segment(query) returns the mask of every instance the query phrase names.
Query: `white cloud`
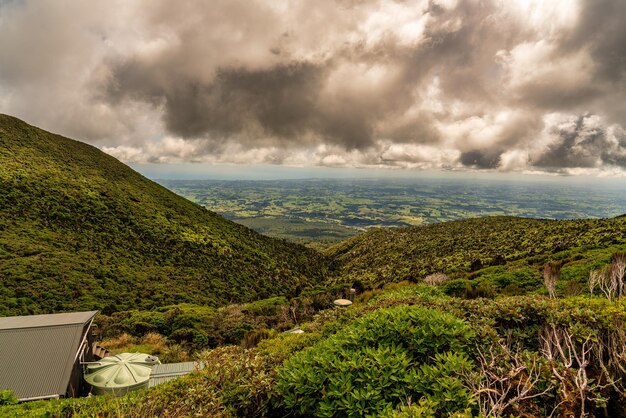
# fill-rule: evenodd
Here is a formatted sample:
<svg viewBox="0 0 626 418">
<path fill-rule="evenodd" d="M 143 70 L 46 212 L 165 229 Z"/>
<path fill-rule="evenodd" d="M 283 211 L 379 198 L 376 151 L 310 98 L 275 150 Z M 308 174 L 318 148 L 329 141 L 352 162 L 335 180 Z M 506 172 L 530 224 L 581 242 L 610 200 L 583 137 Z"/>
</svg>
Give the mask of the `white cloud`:
<svg viewBox="0 0 626 418">
<path fill-rule="evenodd" d="M 205 162 L 247 164 L 259 163 L 359 167 L 430 168 L 482 168 L 525 172 L 540 171 L 618 175 L 626 165 L 624 96 L 625 64 L 618 60 L 624 20 L 622 0 L 606 0 L 606 11 L 589 0 L 520 1 L 422 0 L 311 1 L 216 0 L 209 5 L 199 0 L 177 3 L 161 0 L 116 0 L 108 2 L 59 0 L 50 2 L 28 0 L 0 5 L 0 109 L 44 128 L 96 144 L 125 162 Z"/>
</svg>

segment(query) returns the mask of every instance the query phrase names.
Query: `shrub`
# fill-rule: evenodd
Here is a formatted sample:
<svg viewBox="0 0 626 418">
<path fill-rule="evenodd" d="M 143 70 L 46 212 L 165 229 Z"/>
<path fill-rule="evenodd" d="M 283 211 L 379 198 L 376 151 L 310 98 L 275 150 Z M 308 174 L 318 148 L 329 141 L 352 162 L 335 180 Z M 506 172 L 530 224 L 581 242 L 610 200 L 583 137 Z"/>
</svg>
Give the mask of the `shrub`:
<svg viewBox="0 0 626 418">
<path fill-rule="evenodd" d="M 370 301 L 373 298 L 382 294 L 384 292 L 381 290 L 367 290 L 357 296 L 356 301 L 362 303 L 366 303 Z"/>
<path fill-rule="evenodd" d="M 276 315 L 278 306 L 279 307 L 282 305 L 288 305 L 289 303 L 285 297 L 275 297 L 273 298 L 265 299 L 250 303 L 244 305 L 242 311 L 249 314 L 256 316 L 267 316 Z"/>
<path fill-rule="evenodd" d="M 194 329 L 190 328 L 183 328 L 173 332 L 170 337 L 173 340 L 180 344 L 185 344 L 190 347 L 194 349 L 206 348 L 209 344 L 209 341 L 207 333 L 201 330 Z"/>
<path fill-rule="evenodd" d="M 274 338 L 263 340 L 259 343 L 258 348 L 259 352 L 277 357 L 281 359 L 286 359 L 292 356 L 293 354 L 311 346 L 317 342 L 322 338 L 321 334 L 316 332 L 308 332 L 303 334 L 281 334 Z"/>
<path fill-rule="evenodd" d="M 474 335 L 465 322 L 450 315 L 424 308 L 402 306 L 394 308 L 379 310 L 356 321 L 339 333 L 294 356 L 279 371 L 276 388 L 283 396 L 282 401 L 284 406 L 304 415 L 325 416 L 359 416 L 367 414 L 378 415 L 391 412 L 409 398 L 417 400 L 424 398 L 432 401 L 436 411 L 450 413 L 467 407 L 470 397 L 457 376 L 460 369 L 470 367 L 465 352 Z M 426 380 L 431 385 L 438 385 L 434 391 L 425 385 Z"/>
<path fill-rule="evenodd" d="M 525 292 L 517 285 L 518 284 L 512 283 L 502 289 L 502 294 L 506 295 L 507 296 L 516 296 L 521 295 Z"/>
<path fill-rule="evenodd" d="M 0 393 L 0 406 L 9 405 L 14 405 L 18 404 L 18 400 L 17 398 L 11 390 L 1 390 Z"/>
<path fill-rule="evenodd" d="M 138 322 L 134 324 L 133 331 L 133 335 L 139 336 L 144 335 L 147 333 L 151 333 L 157 329 L 150 324 L 145 322 Z"/>
<path fill-rule="evenodd" d="M 246 333 L 242 341 L 242 348 L 252 348 L 258 346 L 259 342 L 270 337 L 272 334 L 270 330 L 264 328 L 256 330 L 253 330 Z"/>
<path fill-rule="evenodd" d="M 127 333 L 124 333 L 117 337 L 107 340 L 100 343 L 101 346 L 110 350 L 116 351 L 130 346 L 136 344 L 136 339 Z"/>
<path fill-rule="evenodd" d="M 484 281 L 483 281 L 476 287 L 476 291 L 477 297 L 488 298 L 494 298 L 495 296 L 496 291 L 494 287 L 491 283 Z"/>
<path fill-rule="evenodd" d="M 185 362 L 190 360 L 189 354 L 184 347 L 178 344 L 171 344 L 166 347 L 163 351 L 159 358 L 162 363 L 168 363 Z"/>
<path fill-rule="evenodd" d="M 450 296 L 459 297 L 464 297 L 466 292 L 467 286 L 469 284 L 471 288 L 471 282 L 466 279 L 455 279 L 444 282 L 442 286 L 444 293 Z"/>
<path fill-rule="evenodd" d="M 274 378 L 276 362 L 274 357 L 270 355 L 260 355 L 256 350 L 245 350 L 239 347 L 222 347 L 200 354 L 198 359 L 207 366 L 201 374 L 204 386 L 211 388 L 211 393 L 218 394 L 220 399 L 233 416 L 261 416 L 265 414 L 269 405 L 269 399 L 273 391 Z"/>
<path fill-rule="evenodd" d="M 144 344 L 152 345 L 152 346 L 164 348 L 166 342 L 165 338 L 161 335 L 157 333 L 152 332 L 147 334 L 143 337 L 142 342 Z"/>
</svg>

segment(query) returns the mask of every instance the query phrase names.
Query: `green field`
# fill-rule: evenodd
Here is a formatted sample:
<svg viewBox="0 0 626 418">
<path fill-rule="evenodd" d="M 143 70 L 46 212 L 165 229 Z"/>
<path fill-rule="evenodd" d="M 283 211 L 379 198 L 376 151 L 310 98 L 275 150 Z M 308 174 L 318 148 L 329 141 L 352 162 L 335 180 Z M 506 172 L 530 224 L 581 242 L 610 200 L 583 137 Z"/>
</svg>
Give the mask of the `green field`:
<svg viewBox="0 0 626 418">
<path fill-rule="evenodd" d="M 162 180 L 158 182 L 177 193 L 226 217 L 266 235 L 302 243 L 312 243 L 318 246 L 335 243 L 369 229 L 379 227 L 404 227 L 486 216 L 512 216 L 553 219 L 608 218 L 626 213 L 626 186 L 598 181 L 594 184 L 530 180 L 523 182 L 430 178 L 419 179 L 333 180 L 216 181 L 206 180 Z"/>
</svg>

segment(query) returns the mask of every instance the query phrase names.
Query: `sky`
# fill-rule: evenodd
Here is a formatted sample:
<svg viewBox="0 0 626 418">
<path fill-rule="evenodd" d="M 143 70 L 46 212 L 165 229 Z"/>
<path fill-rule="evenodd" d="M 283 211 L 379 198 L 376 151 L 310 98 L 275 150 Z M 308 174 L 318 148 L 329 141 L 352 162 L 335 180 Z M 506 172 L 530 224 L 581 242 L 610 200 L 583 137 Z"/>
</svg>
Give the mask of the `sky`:
<svg viewBox="0 0 626 418">
<path fill-rule="evenodd" d="M 187 174 L 218 166 L 236 170 L 284 172 L 297 168 L 314 173 L 350 173 L 356 170 L 410 172 L 415 170 L 615 177 L 626 177 L 626 0 L 217 0 L 207 1 L 125 0 L 0 0 L 0 113 L 12 114 L 36 126 L 90 143 L 132 166 Z"/>
</svg>

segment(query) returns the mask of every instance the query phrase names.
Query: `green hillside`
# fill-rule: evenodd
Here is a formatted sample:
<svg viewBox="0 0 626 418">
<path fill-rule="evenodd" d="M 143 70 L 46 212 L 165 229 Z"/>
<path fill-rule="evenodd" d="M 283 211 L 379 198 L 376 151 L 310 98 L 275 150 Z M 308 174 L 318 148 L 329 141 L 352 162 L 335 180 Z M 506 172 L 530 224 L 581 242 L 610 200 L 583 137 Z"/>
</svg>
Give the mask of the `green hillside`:
<svg viewBox="0 0 626 418">
<path fill-rule="evenodd" d="M 217 305 L 233 301 L 250 301 L 274 295 L 294 296 L 301 288 L 318 282 L 325 273 L 326 262 L 319 254 L 304 247 L 265 237 L 182 198 L 140 175 L 114 158 L 89 145 L 46 132 L 10 116 L 0 115 L 0 315 L 38 313 L 85 309 L 99 309 L 106 313 L 131 309 L 143 309 L 183 302 Z"/>
<path fill-rule="evenodd" d="M 553 221 L 506 217 L 473 219 L 400 229 L 372 230 L 331 247 L 322 255 L 305 247 L 261 236 L 166 190 L 93 147 L 36 129 L 14 118 L 0 115 L 0 315 L 87 309 L 102 309 L 97 322 L 103 346 L 120 351 L 139 351 L 157 355 L 165 362 L 198 359 L 206 368 L 163 385 L 114 398 L 99 396 L 15 404 L 11 391 L 0 390 L 0 417 L 27 416 L 165 416 L 308 416 L 452 417 L 499 416 L 625 416 L 626 348 L 626 217 L 597 220 Z M 346 309 L 333 308 L 332 300 L 347 296 L 352 285 L 358 289 L 354 304 Z M 304 333 L 284 333 L 298 326 Z"/>
<path fill-rule="evenodd" d="M 459 277 L 472 277 L 478 275 L 489 266 L 492 271 L 514 263 L 541 267 L 549 258 L 581 257 L 594 249 L 607 249 L 613 246 L 619 247 L 626 244 L 626 218 L 622 216 L 614 219 L 586 220 L 545 220 L 508 217 L 492 217 L 464 220 L 407 228 L 373 230 L 357 236 L 329 248 L 326 253 L 333 259 L 338 269 L 334 281 L 359 281 L 368 287 L 375 287 L 384 283 L 405 280 L 418 281 L 429 274 L 440 272 Z M 536 276 L 540 279 L 540 270 L 536 269 Z M 572 251 L 584 254 L 573 255 Z"/>
</svg>

